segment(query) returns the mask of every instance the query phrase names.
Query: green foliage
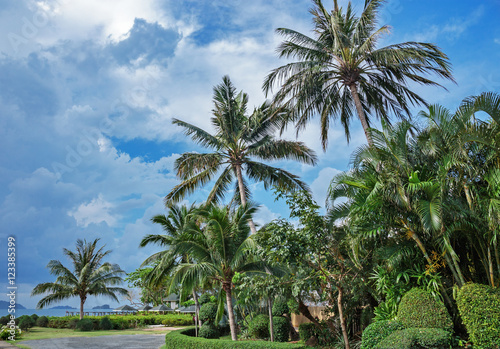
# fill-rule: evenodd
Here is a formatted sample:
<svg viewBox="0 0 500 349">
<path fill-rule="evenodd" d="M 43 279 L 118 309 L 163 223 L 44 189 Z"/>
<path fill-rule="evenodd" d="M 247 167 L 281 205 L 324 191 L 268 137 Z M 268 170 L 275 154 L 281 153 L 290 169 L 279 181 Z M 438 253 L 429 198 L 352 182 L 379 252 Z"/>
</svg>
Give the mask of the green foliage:
<svg viewBox="0 0 500 349">
<path fill-rule="evenodd" d="M 209 321 L 213 323 L 215 319 L 217 314 L 217 304 L 213 303 L 205 303 L 200 309 L 199 317 L 201 321 L 205 322 Z"/>
<path fill-rule="evenodd" d="M 76 329 L 76 327 L 79 321 L 79 319 L 74 318 L 72 319 L 68 322 L 68 326 L 66 326 L 70 329 Z"/>
<path fill-rule="evenodd" d="M 290 328 L 290 324 L 289 320 L 284 317 L 280 316 L 273 316 L 273 328 L 274 340 L 277 342 L 288 342 L 289 338 Z"/>
<path fill-rule="evenodd" d="M 20 317 L 19 326 L 19 328 L 23 331 L 25 331 L 31 328 L 35 325 L 35 323 L 30 316 L 25 315 L 25 316 Z"/>
<path fill-rule="evenodd" d="M 459 290 L 457 298 L 457 304 L 462 320 L 465 325 L 470 337 L 469 339 L 473 342 L 475 348 L 481 349 L 500 348 L 500 289 L 495 289 L 486 285 L 474 284 L 467 284 Z"/>
<path fill-rule="evenodd" d="M 8 339 L 13 337 L 14 341 L 20 339 L 22 335 L 22 331 L 18 326 L 12 325 L 12 327 L 10 326 L 3 326 L 0 331 L 0 338 L 3 340 L 8 340 Z"/>
<path fill-rule="evenodd" d="M 413 288 L 404 295 L 400 303 L 398 313 L 398 320 L 407 328 L 440 328 L 452 332 L 453 328 L 453 324 L 446 308 L 442 302 L 436 300 L 428 291 L 418 288 Z"/>
<path fill-rule="evenodd" d="M 256 348 L 267 349 L 306 349 L 307 347 L 303 345 L 262 341 L 233 341 L 217 339 L 207 339 L 194 337 L 194 329 L 184 330 L 173 331 L 167 334 L 165 340 L 165 348 L 168 349 L 252 349 Z"/>
<path fill-rule="evenodd" d="M 365 329 L 362 334 L 362 338 L 361 349 L 370 349 L 375 348 L 376 345 L 397 330 L 401 330 L 405 328 L 401 322 L 397 321 L 385 320 L 374 322 L 367 327 Z"/>
<path fill-rule="evenodd" d="M 99 328 L 103 330 L 110 330 L 113 328 L 113 324 L 112 323 L 108 317 L 104 317 L 100 320 L 99 324 Z"/>
<path fill-rule="evenodd" d="M 301 340 L 305 342 L 305 341 L 309 340 L 312 336 L 316 336 L 316 325 L 313 323 L 303 323 L 299 325 L 299 336 Z"/>
<path fill-rule="evenodd" d="M 275 301 L 272 307 L 272 315 L 275 316 L 282 316 L 285 314 L 291 313 L 290 312 L 290 310 L 286 301 L 282 300 L 277 300 L 279 301 Z"/>
<path fill-rule="evenodd" d="M 269 319 L 268 315 L 260 314 L 256 316 L 249 322 L 248 327 L 248 331 L 251 337 L 259 339 L 265 339 L 270 337 L 269 330 Z"/>
<path fill-rule="evenodd" d="M 0 318 L 0 326 L 4 326 L 8 324 L 7 323 L 10 321 L 10 317 L 9 315 L 5 315 Z"/>
<path fill-rule="evenodd" d="M 37 314 L 32 314 L 31 317 L 32 320 L 36 323 L 36 322 L 39 317 Z"/>
<path fill-rule="evenodd" d="M 208 322 L 203 323 L 199 330 L 199 336 L 203 338 L 212 339 L 216 339 L 220 337 L 220 334 L 218 328 L 210 321 L 206 321 Z"/>
<path fill-rule="evenodd" d="M 42 316 L 38 318 L 36 322 L 36 326 L 41 327 L 48 327 L 49 323 L 49 319 L 45 316 Z"/>
<path fill-rule="evenodd" d="M 94 324 L 92 320 L 87 318 L 85 318 L 83 319 L 78 321 L 78 322 L 76 325 L 76 329 L 80 331 L 92 331 L 94 328 Z"/>
<path fill-rule="evenodd" d="M 202 306 L 207 303 L 211 302 L 211 295 L 207 293 L 206 293 L 202 295 L 201 295 L 198 300 L 199 303 L 201 307 Z"/>
<path fill-rule="evenodd" d="M 376 349 L 412 349 L 416 348 L 437 349 L 449 349 L 451 342 L 451 333 L 445 330 L 437 328 L 409 328 L 407 329 L 399 330 L 394 332 L 373 348 Z"/>
</svg>

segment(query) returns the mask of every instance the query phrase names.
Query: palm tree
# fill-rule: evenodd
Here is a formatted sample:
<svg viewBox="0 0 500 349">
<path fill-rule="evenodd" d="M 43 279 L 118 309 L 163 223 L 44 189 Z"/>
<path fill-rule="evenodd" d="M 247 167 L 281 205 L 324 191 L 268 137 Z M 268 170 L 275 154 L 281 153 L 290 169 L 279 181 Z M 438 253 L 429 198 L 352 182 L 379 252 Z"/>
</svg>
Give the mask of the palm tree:
<svg viewBox="0 0 500 349">
<path fill-rule="evenodd" d="M 270 271 L 269 265 L 256 257 L 256 244 L 250 232 L 248 222 L 256 210 L 256 206 L 250 205 L 240 206 L 234 211 L 227 207 L 212 206 L 198 212 L 204 219 L 205 224 L 201 235 L 197 235 L 193 240 L 180 243 L 176 247 L 177 252 L 188 254 L 197 262 L 189 262 L 180 264 L 175 270 L 173 278 L 173 284 L 180 284 L 189 288 L 207 281 L 217 285 L 224 290 L 232 340 L 237 340 L 236 327 L 232 299 L 232 290 L 233 286 L 232 279 L 235 273 L 265 273 Z M 219 318 L 222 314 L 223 307 L 219 306 Z"/>
<path fill-rule="evenodd" d="M 125 288 L 115 287 L 123 282 L 122 276 L 126 273 L 116 264 L 112 264 L 108 262 L 103 262 L 103 258 L 107 256 L 111 251 L 103 251 L 104 246 L 97 250 L 97 244 L 100 239 L 95 239 L 92 243 L 85 240 L 78 239 L 76 245 L 76 253 L 65 248 L 63 249 L 64 253 L 71 261 L 73 265 L 73 271 L 62 265 L 61 261 L 55 260 L 51 260 L 46 267 L 50 269 L 50 273 L 57 276 L 57 281 L 38 284 L 32 291 L 31 296 L 39 295 L 49 293 L 38 302 L 37 308 L 43 308 L 55 302 L 74 297 L 80 297 L 80 319 L 83 319 L 83 310 L 84 304 L 88 296 L 106 296 L 118 302 L 116 294 L 127 295 L 128 291 Z"/>
<path fill-rule="evenodd" d="M 155 216 L 151 219 L 153 223 L 158 224 L 162 227 L 164 234 L 150 234 L 144 237 L 140 243 L 140 248 L 153 244 L 165 249 L 156 253 L 149 257 L 143 262 L 143 266 L 155 264 L 153 268 L 147 277 L 147 281 L 150 285 L 158 287 L 165 284 L 165 276 L 170 275 L 177 265 L 184 262 L 192 262 L 192 258 L 187 254 L 177 253 L 176 246 L 180 243 L 186 240 L 192 240 L 194 235 L 198 233 L 199 229 L 196 223 L 196 213 L 198 209 L 194 204 L 188 207 L 184 206 L 173 205 L 169 207 L 169 211 L 167 215 L 161 214 Z M 195 302 L 195 310 L 197 319 L 199 312 L 199 305 L 196 290 L 196 286 L 192 290 L 192 295 Z M 185 287 L 182 291 L 186 292 Z"/>
<path fill-rule="evenodd" d="M 243 176 L 243 171 L 252 180 L 264 183 L 264 189 L 274 186 L 284 187 L 288 190 L 307 189 L 307 185 L 290 172 L 251 159 L 273 160 L 292 159 L 304 163 L 314 165 L 317 160 L 315 153 L 301 142 L 294 141 L 278 140 L 272 137 L 277 128 L 273 118 L 274 112 L 269 103 L 265 103 L 250 115 L 246 115 L 248 96 L 242 92 L 237 93 L 235 88 L 228 77 L 224 75 L 222 83 L 214 88 L 214 106 L 212 124 L 216 131 L 214 135 L 191 124 L 175 119 L 173 123 L 184 128 L 187 135 L 191 136 L 194 141 L 203 146 L 215 150 L 210 153 L 199 153 L 191 152 L 182 154 L 175 162 L 175 168 L 178 176 L 183 182 L 175 186 L 165 199 L 167 206 L 177 202 L 188 194 L 193 192 L 211 180 L 222 170 L 207 198 L 207 204 L 214 203 L 219 204 L 235 177 L 237 181 L 235 199 L 245 205 L 250 194 L 247 184 Z M 256 231 L 255 227 L 250 220 L 252 232 Z"/>
<path fill-rule="evenodd" d="M 339 7 L 335 0 L 333 12 L 327 11 L 320 0 L 313 0 L 315 6 L 310 11 L 314 20 L 314 38 L 290 29 L 278 28 L 277 33 L 287 38 L 277 49 L 280 57 L 297 59 L 298 60 L 275 69 L 266 77 L 263 88 L 266 93 L 270 92 L 275 85 L 282 85 L 274 98 L 274 102 L 296 112 L 285 116 L 284 124 L 290 121 L 295 122 L 298 133 L 317 112 L 320 116 L 322 146 L 326 150 L 330 120 L 340 119 L 348 142 L 350 138 L 350 124 L 355 110 L 364 130 L 369 146 L 373 145 L 369 131 L 371 113 L 388 124 L 390 110 L 399 118 L 409 116 L 411 106 L 417 104 L 425 104 L 425 101 L 408 87 L 408 83 L 415 82 L 419 84 L 442 86 L 427 77 L 433 74 L 453 81 L 448 58 L 438 47 L 431 43 L 408 42 L 377 48 L 377 44 L 381 37 L 389 32 L 389 27 L 385 25 L 377 29 L 377 19 L 383 0 L 366 0 L 363 11 L 357 18 L 349 1 L 346 10 Z"/>
</svg>

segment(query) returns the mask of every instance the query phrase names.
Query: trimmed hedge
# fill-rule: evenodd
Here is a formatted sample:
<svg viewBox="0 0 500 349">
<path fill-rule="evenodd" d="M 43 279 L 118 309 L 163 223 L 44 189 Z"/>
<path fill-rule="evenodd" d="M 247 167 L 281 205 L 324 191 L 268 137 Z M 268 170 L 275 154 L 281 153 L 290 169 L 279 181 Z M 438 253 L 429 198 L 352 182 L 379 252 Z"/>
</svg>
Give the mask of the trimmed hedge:
<svg viewBox="0 0 500 349">
<path fill-rule="evenodd" d="M 269 318 L 268 316 L 263 314 L 258 314 L 260 315 L 257 315 L 249 322 L 248 327 L 248 333 L 254 338 L 261 339 L 265 339 L 270 337 L 269 328 Z"/>
<path fill-rule="evenodd" d="M 301 340 L 305 342 L 309 340 L 312 336 L 316 336 L 317 329 L 315 324 L 313 323 L 303 323 L 299 325 L 299 336 Z"/>
<path fill-rule="evenodd" d="M 222 339 L 208 339 L 192 337 L 194 330 L 192 329 L 185 330 L 179 330 L 168 333 L 165 338 L 165 346 L 161 348 L 172 349 L 255 349 L 253 348 L 262 349 L 306 349 L 306 345 L 282 343 L 263 341 L 234 341 Z"/>
<path fill-rule="evenodd" d="M 100 320 L 99 324 L 99 328 L 103 330 L 111 330 L 113 328 L 113 324 L 111 322 L 108 317 L 104 317 Z"/>
<path fill-rule="evenodd" d="M 36 326 L 41 327 L 47 327 L 49 325 L 49 321 L 47 317 L 45 316 L 40 316 L 36 321 Z"/>
<path fill-rule="evenodd" d="M 77 324 L 76 325 L 76 329 L 82 331 L 91 331 L 94 329 L 94 325 L 93 321 L 87 318 L 85 318 L 80 320 L 79 320 Z"/>
<path fill-rule="evenodd" d="M 361 349 L 372 349 L 376 347 L 376 345 L 386 338 L 394 332 L 405 328 L 401 322 L 393 320 L 381 320 L 373 323 L 366 327 L 362 334 L 362 338 Z"/>
<path fill-rule="evenodd" d="M 114 328 L 118 330 L 140 327 L 143 327 L 149 325 L 158 325 L 162 324 L 168 326 L 193 326 L 193 319 L 191 314 L 168 314 L 164 315 L 154 314 L 145 314 L 141 315 L 107 315 Z M 65 316 L 63 317 L 49 317 L 47 326 L 51 328 L 71 328 L 71 324 L 72 320 L 79 320 L 79 316 Z M 91 319 L 95 324 L 94 328 L 99 328 L 99 322 L 104 317 L 98 316 L 86 316 L 85 319 Z"/>
<path fill-rule="evenodd" d="M 291 313 L 288 305 L 286 302 L 287 301 L 280 300 L 275 302 L 274 303 L 272 307 L 272 313 L 273 317 L 276 316 L 282 316 L 285 314 Z"/>
<path fill-rule="evenodd" d="M 457 296 L 457 305 L 463 322 L 469 334 L 470 340 L 474 343 L 474 348 L 485 349 L 500 348 L 500 290 L 485 285 L 475 284 L 467 284 L 460 289 Z"/>
<path fill-rule="evenodd" d="M 410 329 L 399 330 L 394 332 L 373 348 L 376 349 L 392 349 L 396 348 L 401 349 L 412 349 L 416 348 L 437 349 L 449 349 L 451 342 L 451 336 L 450 332 L 436 328 L 408 328 Z"/>
<path fill-rule="evenodd" d="M 413 288 L 403 296 L 399 305 L 398 314 L 398 320 L 407 328 L 439 328 L 451 332 L 453 331 L 453 323 L 444 304 L 442 302 L 435 300 L 431 293 L 423 289 L 417 288 Z"/>
<path fill-rule="evenodd" d="M 273 327 L 274 341 L 277 342 L 288 342 L 289 338 L 290 330 L 290 324 L 289 320 L 282 316 L 273 316 Z"/>
<path fill-rule="evenodd" d="M 213 303 L 206 303 L 201 306 L 199 314 L 199 317 L 202 322 L 210 321 L 214 321 L 216 317 L 218 308 L 217 304 Z"/>
<path fill-rule="evenodd" d="M 220 337 L 220 333 L 218 328 L 210 321 L 206 321 L 200 328 L 199 333 L 199 337 L 205 338 L 208 339 L 217 339 Z"/>
</svg>

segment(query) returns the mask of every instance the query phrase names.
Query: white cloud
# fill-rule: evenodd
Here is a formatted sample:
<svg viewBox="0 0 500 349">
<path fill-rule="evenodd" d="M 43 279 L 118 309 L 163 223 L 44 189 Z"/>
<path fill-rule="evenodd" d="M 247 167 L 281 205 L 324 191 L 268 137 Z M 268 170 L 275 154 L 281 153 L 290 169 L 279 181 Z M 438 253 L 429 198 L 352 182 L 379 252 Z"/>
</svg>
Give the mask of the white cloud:
<svg viewBox="0 0 500 349">
<path fill-rule="evenodd" d="M 329 167 L 323 167 L 320 171 L 316 179 L 312 182 L 311 187 L 312 192 L 314 198 L 317 203 L 323 207 L 325 206 L 326 197 L 329 185 L 333 177 L 338 174 L 343 172 L 337 169 Z"/>
<path fill-rule="evenodd" d="M 88 227 L 88 225 L 93 223 L 98 224 L 104 221 L 109 227 L 115 226 L 118 218 L 111 213 L 114 207 L 114 205 L 109 202 L 105 201 L 102 194 L 99 194 L 97 198 L 95 198 L 87 204 L 83 203 L 77 208 L 68 212 L 68 215 L 74 217 L 76 221 L 78 226 L 83 227 Z"/>
</svg>

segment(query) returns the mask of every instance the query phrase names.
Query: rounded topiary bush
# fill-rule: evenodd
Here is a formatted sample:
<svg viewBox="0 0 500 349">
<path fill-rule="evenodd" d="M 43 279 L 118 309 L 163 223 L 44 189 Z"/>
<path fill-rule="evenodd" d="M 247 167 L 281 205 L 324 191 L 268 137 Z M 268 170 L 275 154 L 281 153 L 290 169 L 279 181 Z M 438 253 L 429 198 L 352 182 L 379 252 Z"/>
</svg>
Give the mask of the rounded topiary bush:
<svg viewBox="0 0 500 349">
<path fill-rule="evenodd" d="M 3 326 L 8 325 L 6 324 L 10 321 L 10 317 L 9 315 L 5 315 L 0 318 L 0 325 Z"/>
<path fill-rule="evenodd" d="M 75 329 L 79 321 L 79 319 L 72 319 L 67 323 L 67 327 L 70 329 Z"/>
<path fill-rule="evenodd" d="M 273 306 L 272 307 L 272 315 L 275 316 L 284 316 L 282 315 L 287 314 L 291 311 L 290 310 L 287 303 L 285 301 L 281 300 L 274 302 Z"/>
<path fill-rule="evenodd" d="M 308 341 L 311 337 L 316 336 L 317 329 L 315 324 L 313 323 L 303 323 L 299 325 L 299 336 L 301 340 L 305 342 Z"/>
<path fill-rule="evenodd" d="M 444 304 L 433 297 L 431 293 L 423 289 L 417 288 L 413 288 L 403 296 L 399 306 L 397 319 L 407 328 L 440 328 L 452 332 L 453 327 L 453 323 Z"/>
<path fill-rule="evenodd" d="M 405 328 L 401 322 L 393 320 L 384 320 L 375 322 L 366 327 L 362 334 L 362 338 L 361 349 L 370 349 L 374 348 L 377 344 L 397 330 L 401 330 Z"/>
<path fill-rule="evenodd" d="M 217 327 L 211 322 L 207 320 L 200 328 L 199 332 L 199 336 L 204 338 L 211 339 L 216 339 L 220 337 L 219 331 Z"/>
<path fill-rule="evenodd" d="M 269 318 L 267 315 L 261 314 L 256 316 L 249 322 L 248 327 L 248 332 L 252 338 L 263 339 L 268 338 L 270 337 L 269 332 Z"/>
<path fill-rule="evenodd" d="M 113 325 L 109 318 L 108 317 L 104 317 L 100 320 L 99 325 L 100 329 L 105 330 L 109 330 L 113 329 Z"/>
<path fill-rule="evenodd" d="M 83 318 L 85 319 L 83 319 L 78 321 L 76 325 L 76 329 L 82 331 L 92 331 L 94 326 L 92 320 Z"/>
<path fill-rule="evenodd" d="M 451 341 L 451 333 L 445 330 L 437 328 L 409 328 L 407 329 L 399 330 L 394 332 L 373 348 L 376 349 L 413 349 L 417 348 L 436 349 L 449 349 Z"/>
<path fill-rule="evenodd" d="M 200 309 L 199 317 L 201 321 L 205 322 L 209 321 L 213 322 L 215 320 L 217 313 L 217 304 L 213 303 L 205 303 Z"/>
<path fill-rule="evenodd" d="M 33 314 L 30 316 L 31 318 L 34 322 L 36 325 L 36 322 L 39 317 L 37 314 Z"/>
<path fill-rule="evenodd" d="M 500 290 L 485 285 L 475 284 L 467 284 L 460 289 L 457 296 L 457 304 L 460 315 L 469 335 L 470 339 L 473 343 L 475 348 L 481 349 L 492 348 L 500 348 Z"/>
<path fill-rule="evenodd" d="M 49 321 L 47 317 L 45 316 L 40 316 L 36 321 L 36 326 L 43 327 L 47 327 L 49 323 Z"/>
<path fill-rule="evenodd" d="M 277 342 L 288 342 L 290 330 L 290 322 L 285 317 L 279 316 L 274 316 L 273 319 L 273 328 L 274 340 Z"/>
</svg>

